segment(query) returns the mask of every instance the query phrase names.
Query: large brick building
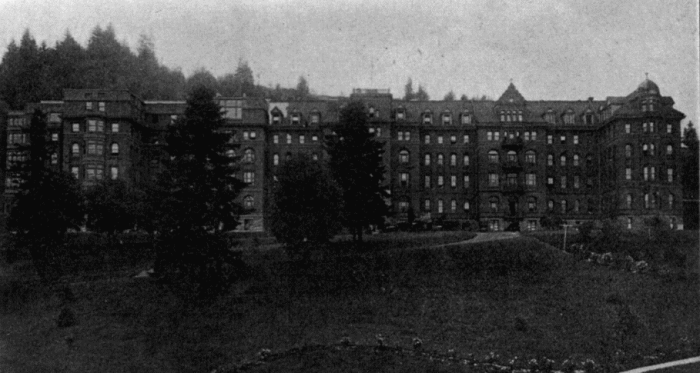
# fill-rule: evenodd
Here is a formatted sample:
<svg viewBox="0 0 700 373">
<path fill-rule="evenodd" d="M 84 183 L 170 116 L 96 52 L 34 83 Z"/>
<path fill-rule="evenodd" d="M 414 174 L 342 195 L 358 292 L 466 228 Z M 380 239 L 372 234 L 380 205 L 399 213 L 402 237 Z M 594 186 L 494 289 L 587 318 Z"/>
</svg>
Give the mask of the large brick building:
<svg viewBox="0 0 700 373">
<path fill-rule="evenodd" d="M 647 217 L 660 216 L 675 228 L 682 228 L 682 193 L 678 172 L 680 168 L 680 122 L 685 116 L 673 108 L 673 99 L 661 96 L 658 85 L 647 79 L 628 96 L 574 101 L 527 101 L 512 83 L 496 101 L 407 101 L 394 99 L 388 90 L 355 89 L 349 99 L 360 99 L 367 105 L 370 129 L 385 145 L 386 180 L 395 221 L 406 220 L 411 209 L 418 219 L 463 222 L 475 220 L 492 230 L 501 230 L 515 223 L 522 229 L 538 229 L 546 216 L 573 224 L 613 216 L 630 229 L 641 227 Z M 57 143 L 56 166 L 73 173 L 86 187 L 102 178 L 122 178 L 132 185 L 157 174 L 167 125 L 184 111 L 185 102 L 163 101 L 143 101 L 126 91 L 66 90 L 63 100 L 36 104 L 48 114 L 52 139 Z M 256 212 L 242 217 L 241 230 L 264 230 L 266 203 L 275 170 L 288 158 L 301 152 L 321 161 L 324 157 L 323 140 L 337 123 L 339 110 L 349 98 L 333 98 L 272 102 L 251 98 L 218 98 L 242 155 L 240 178 L 249 183 L 239 201 Z M 6 155 L 14 158 L 13 145 L 26 140 L 15 134 L 30 118 L 30 111 L 0 113 L 0 122 L 6 118 Z M 5 205 L 9 205 L 16 183 L 10 174 L 6 176 Z"/>
</svg>

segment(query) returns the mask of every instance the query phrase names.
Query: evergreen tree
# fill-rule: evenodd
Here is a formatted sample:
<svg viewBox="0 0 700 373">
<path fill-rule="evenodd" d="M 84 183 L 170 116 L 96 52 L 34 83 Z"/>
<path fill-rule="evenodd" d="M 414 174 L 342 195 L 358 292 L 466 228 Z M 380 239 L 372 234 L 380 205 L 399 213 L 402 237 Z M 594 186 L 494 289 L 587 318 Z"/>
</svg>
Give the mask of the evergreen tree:
<svg viewBox="0 0 700 373">
<path fill-rule="evenodd" d="M 365 105 L 360 101 L 351 101 L 340 110 L 339 124 L 335 135 L 329 136 L 326 140 L 326 148 L 330 157 L 330 168 L 334 178 L 342 190 L 343 198 L 342 218 L 344 223 L 352 232 L 354 241 L 362 241 L 362 233 L 364 228 L 372 224 L 381 224 L 387 213 L 387 207 L 384 202 L 386 192 L 383 183 L 385 170 L 382 161 L 383 148 L 384 144 L 376 140 L 373 134 L 369 133 L 367 126 L 367 115 Z"/>
<path fill-rule="evenodd" d="M 48 135 L 45 116 L 39 109 L 33 113 L 27 133 L 30 143 L 19 150 L 27 155 L 27 160 L 12 166 L 11 172 L 18 174 L 21 180 L 20 188 L 16 202 L 11 211 L 9 219 L 9 229 L 16 232 L 16 246 L 29 251 L 38 274 L 44 283 L 54 282 L 60 274 L 60 270 L 53 255 L 58 247 L 64 244 L 66 231 L 71 228 L 77 229 L 83 219 L 82 199 L 80 187 L 72 175 L 51 169 L 49 165 L 51 150 L 47 144 Z"/>
<path fill-rule="evenodd" d="M 87 202 L 86 207 L 87 219 L 86 224 L 89 229 L 100 232 L 103 232 L 113 236 L 118 232 L 134 228 L 139 214 L 137 196 L 127 186 L 123 180 L 106 180 L 90 188 L 86 194 L 86 198 Z"/>
<path fill-rule="evenodd" d="M 185 86 L 185 90 L 189 96 L 195 90 L 199 88 L 204 87 L 209 90 L 215 94 L 219 93 L 219 85 L 217 79 L 207 70 L 203 68 L 200 68 L 187 78 Z"/>
<path fill-rule="evenodd" d="M 404 99 L 406 101 L 410 101 L 414 99 L 415 99 L 415 93 L 414 93 L 412 80 L 413 79 L 409 78 L 405 86 L 405 90 Z"/>
<path fill-rule="evenodd" d="M 323 165 L 318 161 L 314 161 L 305 155 L 300 155 L 285 162 L 280 168 L 275 177 L 271 210 L 271 231 L 278 241 L 284 243 L 291 254 L 301 254 L 305 259 L 308 255 L 310 245 L 321 244 L 325 243 L 337 233 L 340 226 L 340 191 Z"/>
<path fill-rule="evenodd" d="M 686 229 L 698 229 L 699 221 L 699 213 L 698 209 L 700 205 L 698 201 L 700 198 L 700 151 L 697 133 L 692 122 L 689 122 L 683 133 L 683 143 L 686 147 L 681 154 L 683 157 L 681 161 L 681 181 L 683 189 L 683 199 L 689 202 L 684 205 L 684 216 Z"/>
<path fill-rule="evenodd" d="M 429 96 L 425 89 L 425 88 L 421 85 L 420 84 L 418 90 L 415 95 L 415 99 L 421 101 L 425 101 L 429 100 Z"/>
<path fill-rule="evenodd" d="M 298 83 L 296 89 L 297 97 L 303 99 L 309 97 L 310 93 L 309 87 L 306 79 L 303 75 L 299 77 Z"/>
<path fill-rule="evenodd" d="M 443 101 L 454 101 L 456 98 L 454 91 L 450 90 L 444 97 Z"/>
<path fill-rule="evenodd" d="M 184 115 L 171 127 L 167 137 L 166 150 L 169 156 L 160 180 L 159 213 L 158 229 L 160 236 L 156 265 L 156 271 L 180 285 L 184 295 L 205 298 L 218 294 L 227 289 L 233 275 L 230 270 L 238 261 L 228 249 L 223 232 L 236 227 L 242 208 L 235 200 L 245 184 L 234 176 L 237 170 L 237 159 L 230 154 L 234 147 L 230 142 L 231 133 L 223 132 L 224 122 L 222 110 L 214 100 L 214 92 L 205 86 L 192 88 Z"/>
</svg>

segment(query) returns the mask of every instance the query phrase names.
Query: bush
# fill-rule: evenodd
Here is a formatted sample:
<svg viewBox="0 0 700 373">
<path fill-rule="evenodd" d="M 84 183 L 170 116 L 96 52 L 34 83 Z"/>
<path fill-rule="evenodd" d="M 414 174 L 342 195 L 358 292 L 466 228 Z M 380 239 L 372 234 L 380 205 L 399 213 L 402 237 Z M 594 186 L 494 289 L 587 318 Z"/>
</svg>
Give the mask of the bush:
<svg viewBox="0 0 700 373">
<path fill-rule="evenodd" d="M 587 242 L 593 239 L 593 231 L 595 228 L 595 223 L 591 221 L 588 221 L 578 226 L 578 230 L 580 237 L 582 240 Z"/>
</svg>

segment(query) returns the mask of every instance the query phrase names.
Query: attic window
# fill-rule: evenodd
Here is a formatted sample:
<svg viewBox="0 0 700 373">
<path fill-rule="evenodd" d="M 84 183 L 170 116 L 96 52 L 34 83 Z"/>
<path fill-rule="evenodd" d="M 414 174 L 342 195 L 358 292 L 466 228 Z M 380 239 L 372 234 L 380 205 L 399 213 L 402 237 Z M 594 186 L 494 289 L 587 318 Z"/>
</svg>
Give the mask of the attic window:
<svg viewBox="0 0 700 373">
<path fill-rule="evenodd" d="M 452 118 L 450 113 L 443 113 L 442 116 L 442 124 L 445 125 L 450 125 L 452 122 Z"/>
<path fill-rule="evenodd" d="M 564 116 L 564 123 L 566 124 L 573 125 L 574 123 L 574 114 L 573 110 L 569 109 Z"/>
<path fill-rule="evenodd" d="M 405 110 L 401 108 L 396 111 L 396 119 L 399 120 L 404 120 L 405 118 Z"/>
<path fill-rule="evenodd" d="M 588 125 L 592 125 L 593 123 L 593 114 L 592 114 L 589 109 L 584 115 L 584 123 Z"/>
<path fill-rule="evenodd" d="M 471 124 L 472 122 L 472 118 L 470 113 L 468 112 L 464 112 L 462 115 L 462 124 Z"/>
<path fill-rule="evenodd" d="M 298 125 L 300 122 L 300 117 L 301 117 L 299 113 L 293 113 L 291 116 L 291 124 L 294 125 Z"/>
<path fill-rule="evenodd" d="M 505 111 L 501 111 L 500 114 L 500 120 L 501 122 L 505 122 Z"/>
<path fill-rule="evenodd" d="M 423 114 L 423 124 L 431 124 L 432 122 L 432 116 L 430 112 L 427 112 Z"/>
<path fill-rule="evenodd" d="M 315 124 L 320 122 L 320 114 L 316 112 L 311 114 L 311 123 L 315 123 Z"/>
<path fill-rule="evenodd" d="M 523 120 L 523 113 L 522 111 L 518 111 L 517 114 L 517 120 L 518 122 L 522 122 Z"/>
<path fill-rule="evenodd" d="M 224 100 L 220 102 L 220 104 L 224 112 L 224 117 L 227 119 L 242 119 L 242 111 L 243 101 L 239 100 Z"/>
<path fill-rule="evenodd" d="M 369 118 L 375 118 L 377 115 L 376 109 L 372 106 L 370 106 L 369 109 Z"/>
<path fill-rule="evenodd" d="M 550 109 L 546 112 L 545 116 L 545 120 L 546 122 L 551 124 L 555 124 L 555 114 L 553 110 L 551 109 Z"/>
<path fill-rule="evenodd" d="M 278 112 L 274 112 L 272 115 L 272 124 L 280 124 L 281 122 L 282 115 Z"/>
</svg>

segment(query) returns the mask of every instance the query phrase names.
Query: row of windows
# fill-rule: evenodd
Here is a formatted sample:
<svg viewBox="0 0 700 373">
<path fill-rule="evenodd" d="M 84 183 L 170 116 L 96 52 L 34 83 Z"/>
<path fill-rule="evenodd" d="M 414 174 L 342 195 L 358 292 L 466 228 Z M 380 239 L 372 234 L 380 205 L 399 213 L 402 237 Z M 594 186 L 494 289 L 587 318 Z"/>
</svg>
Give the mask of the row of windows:
<svg viewBox="0 0 700 373">
<path fill-rule="evenodd" d="M 295 112 L 290 114 L 290 124 L 297 125 L 301 124 L 302 116 L 300 113 Z M 283 117 L 282 113 L 278 111 L 274 111 L 271 116 L 272 124 L 281 124 Z M 320 123 L 321 119 L 321 116 L 319 112 L 312 112 L 309 117 L 309 122 L 315 124 Z"/>
<path fill-rule="evenodd" d="M 94 181 L 103 180 L 104 176 L 104 167 L 101 165 L 86 165 L 84 168 L 84 179 L 88 181 Z M 119 168 L 116 166 L 110 166 L 109 171 L 109 175 L 110 179 L 115 180 L 119 178 Z M 76 179 L 81 180 L 80 166 L 71 166 L 71 173 Z"/>
<path fill-rule="evenodd" d="M 102 155 L 104 152 L 104 143 L 97 141 L 87 141 L 87 154 L 92 155 Z M 76 156 L 81 154 L 81 146 L 77 143 L 73 143 L 71 147 L 71 154 Z M 120 150 L 119 149 L 119 144 L 115 142 L 110 145 L 110 150 L 112 155 L 118 155 Z"/>
<path fill-rule="evenodd" d="M 97 110 L 101 112 L 105 112 L 106 110 L 106 103 L 102 101 L 98 102 L 97 101 L 97 105 L 94 105 L 94 102 L 88 101 L 86 103 L 85 101 L 85 106 L 86 110 L 90 111 L 94 110 L 95 106 L 97 106 Z"/>
<path fill-rule="evenodd" d="M 656 181 L 656 166 L 644 166 L 642 170 L 642 176 L 644 181 Z M 666 180 L 669 184 L 674 182 L 674 168 L 667 168 L 666 176 Z M 629 181 L 633 180 L 633 170 L 630 166 L 625 169 L 625 180 L 629 180 Z"/>
<path fill-rule="evenodd" d="M 399 154 L 399 163 L 409 163 L 409 152 L 403 149 Z M 438 153 L 435 158 L 436 160 L 436 165 L 440 166 L 444 165 L 444 156 L 442 153 Z M 449 159 L 449 166 L 457 166 L 457 154 L 451 153 Z M 430 166 L 432 162 L 432 156 L 429 152 L 424 155 L 424 166 Z M 465 153 L 462 157 L 462 166 L 470 166 L 470 156 Z"/>
<path fill-rule="evenodd" d="M 398 204 L 399 212 L 407 212 L 409 208 L 409 201 L 399 201 Z M 437 199 L 435 206 L 436 206 L 436 213 L 444 213 L 444 203 L 443 199 Z M 423 210 L 426 212 L 431 212 L 432 207 L 432 203 L 430 199 L 424 199 L 423 204 Z M 457 212 L 458 204 L 457 199 L 452 199 L 449 206 L 450 212 Z M 471 204 L 468 200 L 462 203 L 462 209 L 466 212 L 470 211 Z"/>
<path fill-rule="evenodd" d="M 553 200 L 548 200 L 547 207 L 548 211 L 553 212 L 555 211 L 555 206 L 559 206 L 559 212 L 563 214 L 570 213 L 568 212 L 578 213 L 582 212 L 581 201 L 577 199 L 573 201 L 573 206 L 570 206 L 568 201 L 562 198 L 558 203 Z M 589 200 L 587 204 L 588 204 L 588 212 L 593 212 L 594 208 L 593 201 Z"/>
<path fill-rule="evenodd" d="M 96 119 L 90 119 L 86 121 L 86 126 L 87 132 L 100 132 L 100 133 L 105 131 L 105 126 L 104 121 Z M 75 133 L 81 132 L 81 123 L 73 122 L 71 127 L 71 131 Z M 110 129 L 112 133 L 118 133 L 120 130 L 120 123 L 112 123 Z"/>
<path fill-rule="evenodd" d="M 567 136 L 565 135 L 560 135 L 559 138 L 559 143 L 562 144 L 566 144 L 567 142 Z M 552 135 L 547 135 L 547 144 L 552 145 L 554 141 L 554 136 Z M 573 144 L 577 146 L 580 142 L 579 141 L 579 135 L 573 135 Z"/>
<path fill-rule="evenodd" d="M 9 133 L 7 141 L 8 145 L 17 144 L 23 144 L 27 143 L 28 137 L 28 135 L 24 133 Z"/>
<path fill-rule="evenodd" d="M 400 185 L 403 187 L 409 187 L 409 173 L 400 173 L 399 176 Z M 458 175 L 450 175 L 449 181 L 449 185 L 455 189 L 458 185 Z M 424 178 L 424 185 L 426 189 L 430 188 L 432 187 L 433 177 L 427 174 Z M 437 187 L 443 187 L 445 184 L 445 179 L 444 175 L 438 175 L 435 179 Z M 465 174 L 462 178 L 462 188 L 470 188 L 470 176 Z"/>
<path fill-rule="evenodd" d="M 449 140 L 451 144 L 456 144 L 458 139 L 457 135 L 450 135 Z M 468 135 L 463 135 L 462 138 L 462 143 L 467 145 L 470 141 L 470 136 Z M 431 135 L 427 134 L 425 135 L 424 136 L 424 144 L 430 144 L 431 142 Z M 443 144 L 444 142 L 444 138 L 442 135 L 438 135 L 437 137 L 436 135 L 436 143 L 439 144 Z"/>
<path fill-rule="evenodd" d="M 278 153 L 274 153 L 272 158 L 274 166 L 278 166 L 280 163 L 280 156 Z M 293 153 L 289 152 L 285 154 L 285 161 L 286 159 L 288 161 L 292 159 L 292 154 Z M 317 153 L 312 153 L 311 156 L 312 160 L 317 161 L 318 161 L 319 157 Z"/>
<path fill-rule="evenodd" d="M 659 192 L 653 193 L 647 193 L 643 194 L 642 198 L 643 202 L 643 207 L 646 209 L 651 209 L 660 208 L 659 204 L 663 204 Z M 669 193 L 667 196 L 665 206 L 669 209 L 675 209 L 676 198 L 673 194 Z M 632 209 L 634 205 L 634 198 L 633 194 L 627 194 L 625 197 L 624 207 L 628 209 Z"/>
<path fill-rule="evenodd" d="M 298 138 L 298 143 L 301 144 L 305 144 L 306 142 L 306 136 L 304 135 L 299 135 Z M 293 138 L 291 134 L 286 134 L 286 143 L 288 144 L 292 144 L 292 142 Z M 274 134 L 276 135 L 273 135 L 273 142 L 274 144 L 278 144 L 280 143 L 280 139 L 279 135 Z M 311 141 L 314 142 L 318 142 L 318 136 L 316 135 L 312 135 L 311 137 Z"/>
</svg>

